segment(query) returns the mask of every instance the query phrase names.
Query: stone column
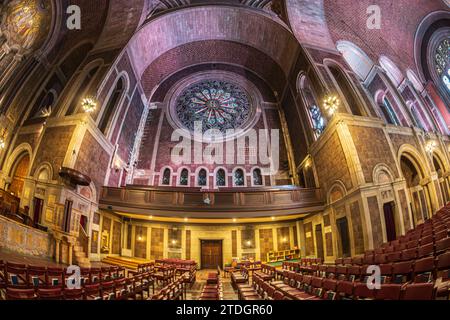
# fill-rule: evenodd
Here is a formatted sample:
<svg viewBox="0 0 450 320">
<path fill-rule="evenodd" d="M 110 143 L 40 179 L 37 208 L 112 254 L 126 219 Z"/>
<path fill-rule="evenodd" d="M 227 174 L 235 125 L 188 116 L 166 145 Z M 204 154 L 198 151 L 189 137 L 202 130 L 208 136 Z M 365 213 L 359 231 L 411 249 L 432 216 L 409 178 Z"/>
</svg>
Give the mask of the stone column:
<svg viewBox="0 0 450 320">
<path fill-rule="evenodd" d="M 60 240 L 58 239 L 54 240 L 56 241 L 55 252 L 55 259 L 56 263 L 59 263 L 60 259 Z"/>
</svg>

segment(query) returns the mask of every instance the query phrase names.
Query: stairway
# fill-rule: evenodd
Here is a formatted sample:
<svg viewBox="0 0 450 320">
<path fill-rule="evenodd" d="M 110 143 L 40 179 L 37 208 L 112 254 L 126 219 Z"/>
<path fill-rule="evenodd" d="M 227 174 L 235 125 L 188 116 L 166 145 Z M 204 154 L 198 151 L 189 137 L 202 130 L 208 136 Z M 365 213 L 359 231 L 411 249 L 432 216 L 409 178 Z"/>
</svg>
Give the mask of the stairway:
<svg viewBox="0 0 450 320">
<path fill-rule="evenodd" d="M 109 256 L 108 256 L 102 260 L 102 263 L 104 263 L 112 265 L 124 267 L 124 268 L 133 270 L 137 270 L 139 264 L 151 262 L 148 260 L 141 259 L 135 258 L 130 258 L 118 256 L 119 257 Z"/>
<path fill-rule="evenodd" d="M 73 262 L 79 266 L 79 267 L 86 268 L 90 268 L 91 266 L 90 260 L 89 259 L 84 251 L 83 247 L 82 247 L 78 241 L 77 241 L 75 246 L 73 247 L 73 251 L 74 257 Z"/>
</svg>

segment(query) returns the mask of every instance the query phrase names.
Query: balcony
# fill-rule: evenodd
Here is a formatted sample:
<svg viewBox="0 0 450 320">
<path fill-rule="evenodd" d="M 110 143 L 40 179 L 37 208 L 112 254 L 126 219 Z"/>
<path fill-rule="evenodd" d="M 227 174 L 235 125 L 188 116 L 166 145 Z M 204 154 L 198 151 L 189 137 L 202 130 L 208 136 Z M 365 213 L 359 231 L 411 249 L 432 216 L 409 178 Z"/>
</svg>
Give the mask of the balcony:
<svg viewBox="0 0 450 320">
<path fill-rule="evenodd" d="M 304 216 L 323 210 L 324 204 L 321 193 L 319 189 L 308 189 L 291 186 L 252 188 L 225 188 L 218 190 L 204 190 L 199 188 L 149 187 L 133 185 L 121 188 L 109 187 L 103 187 L 99 202 L 99 208 L 106 210 L 111 210 L 119 214 L 133 216 L 183 217 L 215 219 L 272 217 L 283 216 Z"/>
</svg>

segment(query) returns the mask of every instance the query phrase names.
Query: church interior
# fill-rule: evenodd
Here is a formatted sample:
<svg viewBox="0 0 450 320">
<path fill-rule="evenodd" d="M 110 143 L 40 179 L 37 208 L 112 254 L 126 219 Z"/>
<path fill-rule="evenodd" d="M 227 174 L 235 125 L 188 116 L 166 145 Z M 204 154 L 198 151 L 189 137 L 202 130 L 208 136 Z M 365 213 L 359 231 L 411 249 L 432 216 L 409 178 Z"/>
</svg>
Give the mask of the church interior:
<svg viewBox="0 0 450 320">
<path fill-rule="evenodd" d="M 0 300 L 450 300 L 450 1 L 441 0 L 232 0 L 4 0 L 0 2 Z"/>
</svg>

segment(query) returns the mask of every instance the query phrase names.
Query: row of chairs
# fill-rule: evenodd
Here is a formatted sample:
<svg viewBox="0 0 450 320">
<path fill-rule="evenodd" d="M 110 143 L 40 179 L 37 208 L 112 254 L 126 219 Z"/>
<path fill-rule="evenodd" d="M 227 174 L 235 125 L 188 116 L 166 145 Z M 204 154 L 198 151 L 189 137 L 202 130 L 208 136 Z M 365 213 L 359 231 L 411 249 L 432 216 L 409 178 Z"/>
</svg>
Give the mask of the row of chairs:
<svg viewBox="0 0 450 320">
<path fill-rule="evenodd" d="M 130 278 L 123 278 L 91 284 L 86 284 L 79 288 L 71 289 L 66 287 L 60 286 L 49 288 L 27 288 L 7 287 L 5 296 L 7 300 L 129 300 L 144 299 L 145 295 L 150 296 L 150 289 L 155 290 L 154 285 L 154 281 L 150 273 L 145 273 L 140 275 L 136 275 Z"/>
<path fill-rule="evenodd" d="M 151 297 L 149 300 L 186 300 L 186 285 L 190 283 L 189 281 L 190 277 L 188 272 L 176 278 L 173 282 L 168 284 Z"/>
<path fill-rule="evenodd" d="M 220 282 L 220 277 L 217 277 L 217 279 L 216 283 L 206 284 L 202 289 L 201 296 L 200 294 L 199 300 L 223 300 L 223 286 L 221 280 Z"/>
<path fill-rule="evenodd" d="M 55 267 L 46 267 L 29 265 L 0 261 L 0 289 L 8 287 L 25 288 L 29 289 L 38 287 L 41 288 L 49 288 L 57 286 L 62 287 L 66 287 L 68 278 L 73 274 L 68 272 L 67 268 Z M 93 284 L 99 282 L 108 281 L 125 277 L 125 268 L 115 267 L 89 268 L 81 268 L 80 271 L 81 280 L 82 284 Z"/>
</svg>

